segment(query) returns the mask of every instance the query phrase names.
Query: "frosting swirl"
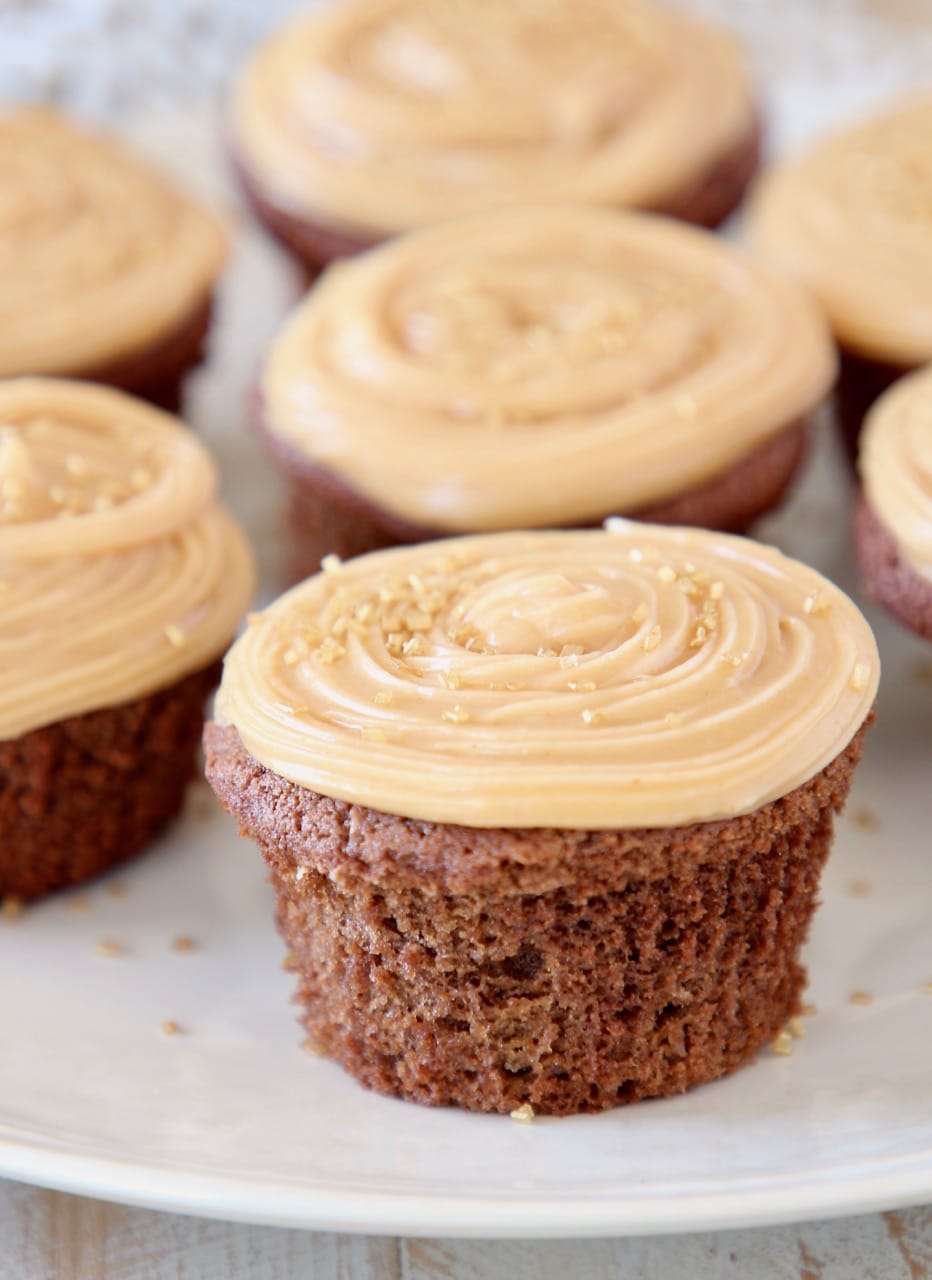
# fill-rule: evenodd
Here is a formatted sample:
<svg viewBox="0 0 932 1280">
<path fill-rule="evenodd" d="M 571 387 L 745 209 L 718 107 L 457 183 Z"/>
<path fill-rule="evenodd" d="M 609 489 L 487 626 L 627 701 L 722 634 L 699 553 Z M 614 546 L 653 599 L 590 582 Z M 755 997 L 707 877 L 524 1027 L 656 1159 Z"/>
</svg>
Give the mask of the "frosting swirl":
<svg viewBox="0 0 932 1280">
<path fill-rule="evenodd" d="M 825 309 L 836 334 L 845 347 L 871 357 L 904 365 L 920 364 L 932 358 L 932 100 L 932 96 L 823 141 L 802 157 L 772 171 L 761 180 L 753 205 L 753 235 L 764 251 L 808 285 Z"/>
<path fill-rule="evenodd" d="M 314 791 L 412 818 L 477 826 L 603 828 L 680 825 L 746 813 L 807 781 L 845 748 L 869 713 L 878 683 L 879 659 L 869 626 L 849 599 L 815 571 L 755 542 L 706 532 L 618 521 L 608 530 L 487 535 L 385 551 L 333 566 L 289 592 L 255 619 L 227 657 L 217 718 L 236 727 L 248 752 L 276 773 Z"/>
<path fill-rule="evenodd" d="M 113 142 L 79 132 L 49 110 L 25 109 L 0 114 L 0 376 L 48 373 L 63 374 L 96 371 L 168 335 L 204 304 L 226 257 L 226 236 L 215 218 L 175 191 L 167 182 L 123 153 Z"/>
<path fill-rule="evenodd" d="M 239 528 L 214 498 L 215 472 L 205 450 L 172 418 L 115 391 L 62 380 L 18 379 L 0 383 L 0 666 L 6 675 L 0 687 L 0 739 L 9 739 L 70 716 L 131 700 L 168 686 L 213 661 L 224 652 L 249 601 L 254 579 L 251 554 Z"/>
<path fill-rule="evenodd" d="M 901 380 L 878 401 L 868 416 L 860 439 L 859 468 L 868 505 L 893 536 L 903 556 L 921 577 L 932 583 L 932 371 L 931 367 Z"/>
<path fill-rule="evenodd" d="M 656 216 L 565 207 L 509 211 L 421 231 L 331 269 L 291 317 L 266 362 L 261 385 L 267 427 L 387 511 L 429 527 L 466 531 L 596 520 L 611 512 L 631 512 L 707 481 L 813 408 L 831 385 L 835 367 L 832 341 L 815 307 L 795 288 L 711 235 Z"/>
<path fill-rule="evenodd" d="M 635 0 L 450 0 L 353 0 L 294 20 L 257 51 L 241 77 L 233 102 L 232 125 L 238 151 L 267 196 L 281 207 L 376 236 L 495 207 L 567 199 L 617 206 L 659 207 L 697 180 L 753 129 L 754 110 L 743 58 L 730 36 L 722 30 Z"/>
</svg>

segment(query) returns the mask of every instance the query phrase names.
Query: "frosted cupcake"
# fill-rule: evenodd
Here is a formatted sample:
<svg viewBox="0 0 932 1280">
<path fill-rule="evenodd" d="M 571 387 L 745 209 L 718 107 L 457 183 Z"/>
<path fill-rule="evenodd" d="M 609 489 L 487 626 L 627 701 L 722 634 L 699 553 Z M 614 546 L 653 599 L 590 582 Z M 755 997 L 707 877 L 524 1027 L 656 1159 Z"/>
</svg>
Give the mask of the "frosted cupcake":
<svg viewBox="0 0 932 1280">
<path fill-rule="evenodd" d="M 932 359 L 932 225 L 928 216 L 932 194 L 932 96 L 822 141 L 802 157 L 766 174 L 753 201 L 753 234 L 765 252 L 797 276 L 823 305 L 842 350 L 839 402 L 846 434 L 853 445 L 868 407 L 896 378 Z"/>
<path fill-rule="evenodd" d="M 731 37 L 719 28 L 638 0 L 472 0 L 352 0 L 295 17 L 254 54 L 236 85 L 231 112 L 231 145 L 238 172 L 260 219 L 312 272 L 333 259 L 416 227 L 512 205 L 570 200 L 612 208 L 648 208 L 714 227 L 738 204 L 758 161 L 759 128 L 744 58 Z"/>
<path fill-rule="evenodd" d="M 555 207 L 503 212 L 414 233 L 330 271 L 289 319 L 265 362 L 258 394 L 263 439 L 286 476 L 290 497 L 294 579 L 315 571 L 323 554 L 351 555 L 389 545 L 466 532 L 595 524 L 612 514 L 740 531 L 780 501 L 798 467 L 804 448 L 807 418 L 830 389 L 835 369 L 834 349 L 823 319 L 802 291 L 708 233 L 650 215 Z"/>
<path fill-rule="evenodd" d="M 878 683 L 878 656 L 869 627 L 852 603 L 817 572 L 756 543 L 707 532 L 619 523 L 611 531 L 517 533 L 466 538 L 364 556 L 307 580 L 255 618 L 227 657 L 215 722 L 206 731 L 208 777 L 222 802 L 263 851 L 278 898 L 278 914 L 311 1041 L 369 1087 L 420 1102 L 506 1112 L 523 1105 L 554 1114 L 599 1110 L 644 1097 L 677 1093 L 747 1063 L 798 1012 L 805 975 L 798 956 L 816 903 L 820 873 L 860 752 Z"/>
<path fill-rule="evenodd" d="M 0 376 L 47 374 L 74 376 L 120 387 L 171 410 L 179 407 L 183 376 L 201 360 L 210 319 L 213 290 L 226 258 L 227 239 L 217 220 L 111 141 L 79 130 L 51 111 L 34 109 L 0 110 Z"/>
<path fill-rule="evenodd" d="M 247 606 L 254 582 L 251 556 L 241 531 L 215 498 L 216 473 L 206 453 L 177 421 L 116 391 L 66 380 L 18 379 L 0 383 L 0 661 L 4 675 L 0 691 L 0 898 L 29 899 L 86 879 L 139 851 L 179 810 L 195 761 L 206 696 L 219 677 L 219 663 Z"/>
</svg>

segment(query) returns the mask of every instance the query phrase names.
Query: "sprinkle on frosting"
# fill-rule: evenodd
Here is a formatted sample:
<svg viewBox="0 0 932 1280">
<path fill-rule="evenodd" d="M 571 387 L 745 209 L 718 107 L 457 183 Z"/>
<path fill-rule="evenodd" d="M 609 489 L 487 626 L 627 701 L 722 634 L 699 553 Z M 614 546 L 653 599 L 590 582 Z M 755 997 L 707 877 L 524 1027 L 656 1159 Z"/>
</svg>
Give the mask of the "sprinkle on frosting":
<svg viewBox="0 0 932 1280">
<path fill-rule="evenodd" d="M 416 233 L 330 271 L 292 315 L 269 357 L 261 381 L 267 428 L 384 509 L 423 525 L 467 531 L 596 520 L 613 510 L 631 512 L 710 480 L 811 410 L 826 393 L 834 375 L 834 350 L 823 320 L 803 293 L 709 234 L 655 217 L 580 209 L 540 208 L 497 214 Z M 607 332 L 624 332 L 624 348 L 606 353 L 601 340 Z M 410 339 L 414 318 L 431 336 Z M 693 412 L 675 412 L 686 395 Z"/>
<path fill-rule="evenodd" d="M 637 0 L 352 0 L 292 20 L 255 54 L 237 85 L 231 123 L 237 151 L 272 203 L 375 238 L 423 224 L 501 206 L 574 199 L 591 205 L 660 207 L 697 182 L 753 130 L 755 112 L 743 57 L 727 31 Z M 412 316 L 412 341 L 430 341 L 431 318 Z M 606 331 L 605 346 L 623 345 L 623 336 Z M 550 336 L 542 329 L 533 339 L 545 351 Z"/>
<path fill-rule="evenodd" d="M 119 392 L 78 382 L 23 378 L 0 383 L 0 578 L 6 585 L 0 617 L 0 739 L 10 739 L 72 715 L 117 704 L 167 686 L 213 661 L 223 653 L 246 607 L 253 583 L 252 560 L 242 534 L 215 499 L 215 469 L 200 444 L 172 418 Z M 147 485 L 139 485 L 139 466 L 145 467 Z"/>
<path fill-rule="evenodd" d="M 706 532 L 616 523 L 612 532 L 522 533 L 458 539 L 439 545 L 424 544 L 361 557 L 305 582 L 264 611 L 230 652 L 218 701 L 218 717 L 237 728 L 249 752 L 275 772 L 308 789 L 414 818 L 481 826 L 558 826 L 588 829 L 678 825 L 746 813 L 806 782 L 846 747 L 868 714 L 876 692 L 880 666 L 870 628 L 848 598 L 814 571 L 756 543 Z M 367 621 L 340 634 L 341 657 L 328 666 L 288 664 L 285 656 L 308 631 L 325 641 L 363 608 Z M 429 627 L 408 637 L 402 620 L 415 606 L 430 617 Z M 804 603 L 818 591 L 832 607 L 815 612 Z M 410 637 L 424 642 L 415 652 L 405 649 Z M 568 679 L 567 657 L 578 659 Z"/>
</svg>

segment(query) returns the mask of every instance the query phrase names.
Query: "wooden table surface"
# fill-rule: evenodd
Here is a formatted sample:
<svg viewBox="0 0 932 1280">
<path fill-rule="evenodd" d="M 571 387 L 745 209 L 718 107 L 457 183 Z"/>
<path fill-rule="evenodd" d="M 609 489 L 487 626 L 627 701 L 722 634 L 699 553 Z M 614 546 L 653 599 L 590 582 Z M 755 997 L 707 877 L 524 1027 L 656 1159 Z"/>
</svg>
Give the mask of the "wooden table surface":
<svg viewBox="0 0 932 1280">
<path fill-rule="evenodd" d="M 139 1210 L 0 1181 L 0 1280 L 383 1280 L 630 1280 L 925 1280 L 932 1275 L 932 1206 L 806 1225 L 681 1236 L 585 1241 L 514 1241 L 403 1239 L 328 1234 L 238 1225 Z"/>
</svg>

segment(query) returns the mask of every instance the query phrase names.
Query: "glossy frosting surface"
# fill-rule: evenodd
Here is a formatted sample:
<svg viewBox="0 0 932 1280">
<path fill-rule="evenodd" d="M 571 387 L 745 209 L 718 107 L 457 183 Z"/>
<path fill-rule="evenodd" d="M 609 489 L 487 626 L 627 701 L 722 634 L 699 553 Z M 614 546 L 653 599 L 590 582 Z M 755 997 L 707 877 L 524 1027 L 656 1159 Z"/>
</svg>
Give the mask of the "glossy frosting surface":
<svg viewBox="0 0 932 1280">
<path fill-rule="evenodd" d="M 871 508 L 894 537 L 903 556 L 922 578 L 932 582 L 932 371 L 930 367 L 899 382 L 878 401 L 868 416 L 860 441 L 859 466 L 866 497 Z"/>
<path fill-rule="evenodd" d="M 107 365 L 170 336 L 205 304 L 226 257 L 226 235 L 217 220 L 109 140 L 79 131 L 49 109 L 0 110 L 0 375 L 102 372 Z"/>
<path fill-rule="evenodd" d="M 318 792 L 412 818 L 477 826 L 609 828 L 680 825 L 748 812 L 806 782 L 845 748 L 871 710 L 880 672 L 871 630 L 851 601 L 815 571 L 757 543 L 721 535 L 618 521 L 608 531 L 502 534 L 396 549 L 336 564 L 289 592 L 255 619 L 227 657 L 217 718 L 236 727 L 248 751 L 275 773 Z"/>
<path fill-rule="evenodd" d="M 249 603 L 255 579 L 251 554 L 237 525 L 215 499 L 215 468 L 200 444 L 172 418 L 113 390 L 63 380 L 17 379 L 0 382 L 0 670 L 0 739 L 9 739 L 73 715 L 125 702 L 166 687 L 222 655 Z"/>
<path fill-rule="evenodd" d="M 264 44 L 245 68 L 233 99 L 232 127 L 238 153 L 269 200 L 286 209 L 373 238 L 446 218 L 531 201 L 575 200 L 616 206 L 657 207 L 698 181 L 754 128 L 754 110 L 743 57 L 727 32 L 635 0 L 352 0 L 301 16 Z"/>
<path fill-rule="evenodd" d="M 774 170 L 761 180 L 753 206 L 752 230 L 755 240 L 768 255 L 799 277 L 823 304 L 841 344 L 857 353 L 907 367 L 932 359 L 932 95 L 815 145 L 806 155 Z"/>
<path fill-rule="evenodd" d="M 803 292 L 709 234 L 651 215 L 553 207 L 499 213 L 412 234 L 360 258 L 334 266 L 290 318 L 267 360 L 261 384 L 266 427 L 385 510 L 428 527 L 468 531 L 596 520 L 684 492 L 724 470 L 815 407 L 833 381 L 835 354 L 822 318 Z"/>
</svg>

